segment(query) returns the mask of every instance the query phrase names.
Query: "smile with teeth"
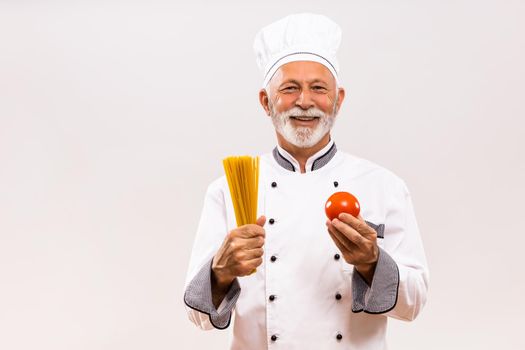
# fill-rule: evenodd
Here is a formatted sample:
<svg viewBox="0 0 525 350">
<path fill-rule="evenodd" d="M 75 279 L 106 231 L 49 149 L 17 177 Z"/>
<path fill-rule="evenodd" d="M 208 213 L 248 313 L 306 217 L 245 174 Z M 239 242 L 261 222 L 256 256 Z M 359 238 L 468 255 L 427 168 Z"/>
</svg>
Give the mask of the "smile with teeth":
<svg viewBox="0 0 525 350">
<path fill-rule="evenodd" d="M 309 121 L 319 118 L 317 117 L 305 117 L 297 116 L 293 116 L 290 118 L 302 121 Z"/>
</svg>

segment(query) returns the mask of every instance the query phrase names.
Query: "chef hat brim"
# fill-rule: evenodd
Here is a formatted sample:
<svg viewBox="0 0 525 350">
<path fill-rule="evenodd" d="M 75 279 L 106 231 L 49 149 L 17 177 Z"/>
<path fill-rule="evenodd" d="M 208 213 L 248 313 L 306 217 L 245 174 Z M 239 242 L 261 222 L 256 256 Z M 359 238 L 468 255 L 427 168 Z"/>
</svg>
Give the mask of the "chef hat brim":
<svg viewBox="0 0 525 350">
<path fill-rule="evenodd" d="M 273 64 L 268 70 L 262 85 L 263 88 L 266 88 L 268 84 L 274 75 L 280 67 L 288 63 L 298 61 L 310 61 L 319 63 L 323 65 L 329 69 L 336 81 L 336 84 L 340 84 L 339 83 L 337 72 L 335 68 L 329 60 L 325 58 L 322 54 L 309 52 L 293 52 L 285 55 Z"/>
</svg>

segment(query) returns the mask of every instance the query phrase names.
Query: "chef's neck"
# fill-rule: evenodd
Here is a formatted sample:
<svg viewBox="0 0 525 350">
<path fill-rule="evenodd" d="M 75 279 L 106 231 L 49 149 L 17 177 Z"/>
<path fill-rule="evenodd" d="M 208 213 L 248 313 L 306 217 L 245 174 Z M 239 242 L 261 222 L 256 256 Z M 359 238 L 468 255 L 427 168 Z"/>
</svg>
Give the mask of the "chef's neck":
<svg viewBox="0 0 525 350">
<path fill-rule="evenodd" d="M 305 167 L 307 160 L 316 153 L 325 147 L 330 141 L 330 133 L 327 133 L 318 143 L 311 147 L 305 148 L 298 147 L 290 143 L 283 138 L 280 134 L 276 132 L 277 137 L 279 146 L 285 150 L 296 159 L 300 166 L 300 173 L 306 173 Z"/>
</svg>

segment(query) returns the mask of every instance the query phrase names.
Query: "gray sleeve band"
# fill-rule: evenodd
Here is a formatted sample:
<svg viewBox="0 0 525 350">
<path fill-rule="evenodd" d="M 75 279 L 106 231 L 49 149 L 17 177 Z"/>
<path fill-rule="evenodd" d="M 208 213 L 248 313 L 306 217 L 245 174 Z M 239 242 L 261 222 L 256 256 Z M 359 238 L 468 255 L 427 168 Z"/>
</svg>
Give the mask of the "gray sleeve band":
<svg viewBox="0 0 525 350">
<path fill-rule="evenodd" d="M 212 296 L 211 273 L 212 260 L 205 264 L 188 285 L 184 294 L 184 301 L 187 306 L 198 311 L 209 315 L 210 321 L 213 326 L 218 329 L 225 329 L 229 326 L 233 309 L 240 294 L 241 289 L 237 277 L 233 282 L 223 300 L 219 312 L 213 304 Z"/>
<path fill-rule="evenodd" d="M 361 275 L 357 272 L 355 268 L 352 277 L 352 292 L 353 296 L 352 311 L 355 313 L 363 311 L 366 313 L 375 314 L 385 313 L 393 309 L 397 302 L 399 283 L 399 271 L 397 265 L 390 255 L 379 247 L 379 256 L 371 286 L 368 285 Z"/>
<path fill-rule="evenodd" d="M 380 224 L 378 225 L 368 221 L 364 221 L 375 230 L 377 234 L 377 238 L 379 238 L 383 239 L 384 237 L 384 230 L 385 226 L 384 224 Z"/>
</svg>

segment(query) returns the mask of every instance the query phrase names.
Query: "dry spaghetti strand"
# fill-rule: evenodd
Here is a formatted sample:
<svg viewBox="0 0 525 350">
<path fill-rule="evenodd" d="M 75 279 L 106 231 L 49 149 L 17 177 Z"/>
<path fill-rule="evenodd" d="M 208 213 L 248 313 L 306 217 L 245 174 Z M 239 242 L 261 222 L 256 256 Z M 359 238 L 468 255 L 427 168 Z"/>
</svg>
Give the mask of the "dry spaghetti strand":
<svg viewBox="0 0 525 350">
<path fill-rule="evenodd" d="M 258 182 L 259 176 L 259 157 L 241 156 L 232 156 L 224 159 L 223 164 L 226 176 L 232 199 L 237 225 L 238 226 L 249 224 L 255 224 L 257 219 Z"/>
</svg>

